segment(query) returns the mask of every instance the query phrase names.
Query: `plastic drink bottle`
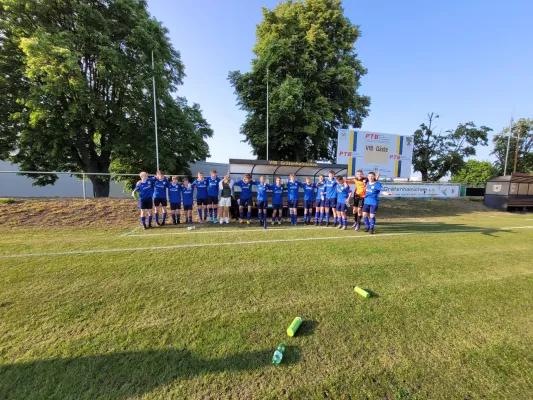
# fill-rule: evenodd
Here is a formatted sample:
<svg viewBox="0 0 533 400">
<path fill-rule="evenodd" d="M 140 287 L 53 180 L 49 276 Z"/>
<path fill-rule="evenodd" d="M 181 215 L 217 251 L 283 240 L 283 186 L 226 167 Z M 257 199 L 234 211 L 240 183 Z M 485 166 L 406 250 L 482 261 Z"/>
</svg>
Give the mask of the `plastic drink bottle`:
<svg viewBox="0 0 533 400">
<path fill-rule="evenodd" d="M 275 365 L 279 365 L 281 363 L 285 349 L 285 345 L 282 343 L 280 344 L 279 344 L 276 350 L 273 355 L 272 359 L 272 363 Z"/>
</svg>

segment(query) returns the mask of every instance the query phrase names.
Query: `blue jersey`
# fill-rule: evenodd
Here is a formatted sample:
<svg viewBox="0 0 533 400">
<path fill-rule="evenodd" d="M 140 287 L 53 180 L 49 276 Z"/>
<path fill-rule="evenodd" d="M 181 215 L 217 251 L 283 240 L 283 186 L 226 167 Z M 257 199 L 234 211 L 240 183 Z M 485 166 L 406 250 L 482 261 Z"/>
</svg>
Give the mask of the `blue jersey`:
<svg viewBox="0 0 533 400">
<path fill-rule="evenodd" d="M 196 194 L 196 198 L 199 199 L 207 199 L 208 196 L 207 189 L 208 184 L 206 178 L 201 181 L 195 180 L 191 185 L 192 187 L 196 187 L 197 192 Z M 218 190 L 217 192 L 217 197 L 218 195 Z"/>
<path fill-rule="evenodd" d="M 269 190 L 269 185 L 267 184 L 256 183 L 257 191 L 257 201 L 267 201 L 268 199 L 267 190 Z"/>
<path fill-rule="evenodd" d="M 160 180 L 156 178 L 152 178 L 148 179 L 151 180 L 153 184 L 154 189 L 153 198 L 164 199 L 168 198 L 167 197 L 167 189 L 169 185 L 169 181 L 165 178 L 162 180 Z"/>
<path fill-rule="evenodd" d="M 352 192 L 352 191 L 350 187 L 346 188 L 343 184 L 337 184 L 337 202 L 340 203 L 345 203 L 348 198 L 350 192 Z"/>
<path fill-rule="evenodd" d="M 218 177 L 214 179 L 210 177 L 209 177 L 205 179 L 207 181 L 208 185 L 208 195 L 214 197 L 218 197 L 219 191 L 219 184 L 222 179 Z"/>
<path fill-rule="evenodd" d="M 326 199 L 335 199 L 337 195 L 337 193 L 336 189 L 337 183 L 335 179 L 331 180 L 330 181 L 327 177 L 325 180 L 326 192 Z"/>
<path fill-rule="evenodd" d="M 277 205 L 279 205 L 283 203 L 283 198 L 284 186 L 282 185 L 278 186 L 274 184 L 270 186 L 270 190 L 272 191 L 272 204 Z"/>
<path fill-rule="evenodd" d="M 182 186 L 183 204 L 183 205 L 188 206 L 192 206 L 193 204 L 193 189 L 192 185 L 189 184 L 188 186 Z"/>
<path fill-rule="evenodd" d="M 317 189 L 316 199 L 319 200 L 323 199 L 322 198 L 322 193 L 326 191 L 326 183 L 324 182 L 319 182 L 315 184 Z"/>
<path fill-rule="evenodd" d="M 382 184 L 376 181 L 371 183 L 369 182 L 366 183 L 366 194 L 364 200 L 364 204 L 372 205 L 376 206 L 379 205 L 379 198 L 378 200 L 379 195 L 382 190 Z"/>
<path fill-rule="evenodd" d="M 171 203 L 181 203 L 182 184 L 180 183 L 175 184 L 171 182 L 170 182 L 168 187 L 169 201 Z"/>
<path fill-rule="evenodd" d="M 309 185 L 305 183 L 306 184 L 302 184 L 302 186 L 304 189 L 304 201 L 313 201 L 314 197 L 314 190 L 317 184 L 313 183 Z"/>
<path fill-rule="evenodd" d="M 134 190 L 139 192 L 139 198 L 142 199 L 147 199 L 152 197 L 154 192 L 153 189 L 153 185 L 151 181 L 147 180 L 146 182 L 142 182 L 142 181 L 137 184 Z"/>
<path fill-rule="evenodd" d="M 290 182 L 287 182 L 288 198 L 289 201 L 294 201 L 298 200 L 299 191 L 299 187 L 301 187 L 302 183 L 298 181 L 292 182 L 288 181 Z"/>
<path fill-rule="evenodd" d="M 253 198 L 252 197 L 252 186 L 257 184 L 254 182 L 256 181 L 250 180 L 246 184 L 242 179 L 234 184 L 234 186 L 239 186 L 241 189 L 241 194 L 240 198 L 244 200 Z"/>
</svg>

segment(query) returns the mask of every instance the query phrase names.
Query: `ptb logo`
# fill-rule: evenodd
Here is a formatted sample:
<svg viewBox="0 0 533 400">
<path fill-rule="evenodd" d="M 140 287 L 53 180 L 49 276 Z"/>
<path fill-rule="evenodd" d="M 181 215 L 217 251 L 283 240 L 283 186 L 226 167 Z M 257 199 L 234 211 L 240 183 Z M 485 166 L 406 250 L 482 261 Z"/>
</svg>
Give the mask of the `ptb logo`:
<svg viewBox="0 0 533 400">
<path fill-rule="evenodd" d="M 352 156 L 352 152 L 346 152 L 340 151 L 339 154 L 339 156 L 346 156 L 350 157 Z"/>
<path fill-rule="evenodd" d="M 379 135 L 377 134 L 373 134 L 369 133 L 365 135 L 365 138 L 375 140 L 379 139 Z"/>
<path fill-rule="evenodd" d="M 390 155 L 389 158 L 393 160 L 401 160 L 401 155 Z"/>
</svg>

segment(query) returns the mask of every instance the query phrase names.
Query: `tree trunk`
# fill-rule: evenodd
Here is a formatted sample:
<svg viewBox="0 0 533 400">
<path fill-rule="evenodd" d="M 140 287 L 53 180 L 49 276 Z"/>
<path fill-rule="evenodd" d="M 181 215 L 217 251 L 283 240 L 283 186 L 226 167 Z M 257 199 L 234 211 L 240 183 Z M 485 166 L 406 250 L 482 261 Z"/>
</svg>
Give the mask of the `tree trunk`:
<svg viewBox="0 0 533 400">
<path fill-rule="evenodd" d="M 421 171 L 422 179 L 423 182 L 427 182 L 428 180 L 428 172 L 426 171 Z"/>
<path fill-rule="evenodd" d="M 93 192 L 95 198 L 105 197 L 109 197 L 110 187 L 110 176 L 105 176 L 89 175 L 89 178 L 93 186 Z"/>
</svg>

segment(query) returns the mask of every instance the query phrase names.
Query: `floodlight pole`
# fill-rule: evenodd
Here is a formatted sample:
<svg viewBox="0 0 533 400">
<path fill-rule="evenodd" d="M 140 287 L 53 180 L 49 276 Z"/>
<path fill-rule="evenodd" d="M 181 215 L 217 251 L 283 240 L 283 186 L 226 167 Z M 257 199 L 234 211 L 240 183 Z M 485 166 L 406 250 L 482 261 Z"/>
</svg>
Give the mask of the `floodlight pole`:
<svg viewBox="0 0 533 400">
<path fill-rule="evenodd" d="M 266 140 L 267 138 L 266 147 L 266 159 L 268 162 L 269 158 L 269 78 L 269 71 L 267 67 L 267 84 L 266 105 Z"/>
<path fill-rule="evenodd" d="M 504 168 L 503 175 L 506 176 L 508 161 L 509 150 L 510 144 L 510 139 L 512 131 L 513 119 L 513 117 L 511 117 L 510 125 L 509 130 L 507 146 L 506 152 L 505 163 Z"/>
<path fill-rule="evenodd" d="M 520 129 L 518 129 L 517 132 L 517 136 L 515 153 L 515 157 L 514 164 L 513 173 L 516 173 L 517 171 L 518 155 L 519 151 L 520 135 Z"/>
<path fill-rule="evenodd" d="M 154 111 L 155 133 L 156 158 L 156 169 L 159 170 L 159 165 L 158 144 L 158 129 L 157 118 L 156 97 L 155 72 L 154 61 L 154 58 L 153 49 L 151 53 L 152 57 L 152 61 L 153 83 L 153 95 Z"/>
</svg>

